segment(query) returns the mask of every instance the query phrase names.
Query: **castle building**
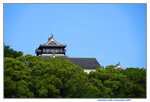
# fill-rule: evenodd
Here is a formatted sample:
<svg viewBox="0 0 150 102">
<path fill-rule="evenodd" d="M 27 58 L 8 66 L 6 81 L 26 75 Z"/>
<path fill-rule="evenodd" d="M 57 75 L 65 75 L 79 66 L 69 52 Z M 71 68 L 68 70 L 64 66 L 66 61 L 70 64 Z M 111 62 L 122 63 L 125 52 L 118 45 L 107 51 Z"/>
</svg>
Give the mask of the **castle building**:
<svg viewBox="0 0 150 102">
<path fill-rule="evenodd" d="M 36 55 L 42 57 L 42 58 L 57 57 L 67 57 L 65 53 L 66 53 L 65 47 L 67 46 L 62 44 L 61 44 L 56 41 L 53 36 L 53 34 L 49 39 L 48 37 L 48 42 L 44 43 L 46 44 L 41 44 L 36 50 Z"/>
<path fill-rule="evenodd" d="M 41 44 L 36 50 L 35 52 L 37 56 L 41 57 L 42 58 L 48 58 L 59 57 L 63 57 L 69 60 L 76 65 L 77 65 L 83 68 L 85 72 L 89 73 L 91 71 L 95 71 L 100 65 L 96 59 L 97 58 L 77 58 L 67 57 L 66 54 L 66 49 L 65 51 L 66 45 L 61 44 L 56 41 L 53 36 L 53 34 L 49 39 L 48 37 L 48 42 L 44 43 L 46 44 Z"/>
<path fill-rule="evenodd" d="M 119 63 L 115 65 L 114 68 L 115 69 L 123 69 L 121 65 L 120 66 L 120 62 L 117 62 Z"/>
</svg>

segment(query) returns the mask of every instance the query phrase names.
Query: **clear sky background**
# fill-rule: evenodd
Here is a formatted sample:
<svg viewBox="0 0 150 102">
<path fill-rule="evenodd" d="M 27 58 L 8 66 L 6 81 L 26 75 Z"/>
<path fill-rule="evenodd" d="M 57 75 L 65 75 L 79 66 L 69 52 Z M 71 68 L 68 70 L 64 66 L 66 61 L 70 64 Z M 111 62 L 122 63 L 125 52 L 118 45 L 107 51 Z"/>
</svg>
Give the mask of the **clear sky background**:
<svg viewBox="0 0 150 102">
<path fill-rule="evenodd" d="M 111 65 L 115 65 L 119 61 L 123 68 L 130 67 L 135 67 L 146 68 L 146 4 L 4 4 L 4 43 L 14 49 L 18 51 L 23 51 L 24 55 L 29 54 L 35 55 L 35 49 L 41 44 L 46 43 L 52 32 L 54 37 L 59 43 L 67 45 L 67 52 L 66 54 L 70 57 L 92 58 L 96 58 L 102 66 Z"/>
</svg>

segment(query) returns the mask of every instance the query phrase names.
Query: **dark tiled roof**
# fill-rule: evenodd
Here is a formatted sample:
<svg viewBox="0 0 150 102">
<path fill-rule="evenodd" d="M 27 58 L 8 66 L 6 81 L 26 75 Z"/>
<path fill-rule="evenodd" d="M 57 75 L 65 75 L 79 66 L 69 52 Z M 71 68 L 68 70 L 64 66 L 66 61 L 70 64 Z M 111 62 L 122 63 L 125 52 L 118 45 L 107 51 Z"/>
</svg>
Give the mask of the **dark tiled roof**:
<svg viewBox="0 0 150 102">
<path fill-rule="evenodd" d="M 95 69 L 99 67 L 100 65 L 96 59 L 97 58 L 66 58 L 69 60 L 74 63 L 74 64 L 86 69 Z"/>
<path fill-rule="evenodd" d="M 100 65 L 96 59 L 97 58 L 67 58 L 69 57 L 66 58 L 66 56 L 63 57 L 65 58 L 69 60 L 74 64 L 79 66 L 85 69 L 95 69 L 99 67 Z M 41 56 L 41 58 L 46 59 L 51 58 L 53 57 L 45 56 Z"/>
</svg>

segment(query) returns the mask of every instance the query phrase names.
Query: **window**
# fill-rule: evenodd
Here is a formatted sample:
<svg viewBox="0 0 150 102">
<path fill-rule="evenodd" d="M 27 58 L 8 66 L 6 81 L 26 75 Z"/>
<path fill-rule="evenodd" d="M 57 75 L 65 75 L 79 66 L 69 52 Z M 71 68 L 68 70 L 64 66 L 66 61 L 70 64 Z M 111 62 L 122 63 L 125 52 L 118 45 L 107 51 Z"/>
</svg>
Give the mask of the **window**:
<svg viewBox="0 0 150 102">
<path fill-rule="evenodd" d="M 50 49 L 48 49 L 48 52 L 50 52 Z"/>
<path fill-rule="evenodd" d="M 60 51 L 58 50 L 57 48 L 55 51 L 56 53 Z"/>
<path fill-rule="evenodd" d="M 43 52 L 45 52 L 45 49 L 43 49 Z"/>
<path fill-rule="evenodd" d="M 54 49 L 51 49 L 51 52 L 54 53 L 55 52 Z"/>
<path fill-rule="evenodd" d="M 50 49 L 46 49 L 46 52 L 50 52 Z"/>
</svg>

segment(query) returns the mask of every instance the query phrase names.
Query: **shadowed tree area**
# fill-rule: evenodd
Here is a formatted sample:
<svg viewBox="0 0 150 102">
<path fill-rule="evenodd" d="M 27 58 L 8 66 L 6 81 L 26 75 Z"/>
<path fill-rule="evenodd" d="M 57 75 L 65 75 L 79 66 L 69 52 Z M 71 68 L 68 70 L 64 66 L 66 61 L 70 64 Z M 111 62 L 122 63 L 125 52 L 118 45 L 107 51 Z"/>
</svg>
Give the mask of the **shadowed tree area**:
<svg viewBox="0 0 150 102">
<path fill-rule="evenodd" d="M 73 63 L 66 59 L 58 57 L 49 59 L 41 59 L 40 57 L 29 55 L 22 56 L 22 54 L 15 56 L 9 56 L 12 54 L 8 53 L 9 54 L 4 57 L 4 97 L 7 98 L 146 98 L 146 69 L 140 68 L 127 68 L 122 70 L 118 69 L 114 69 L 114 66 L 110 65 L 105 68 L 101 66 L 94 72 L 90 72 L 89 74 L 85 73 L 82 68 L 73 64 Z M 14 50 L 9 51 L 12 53 L 13 51 Z M 8 46 L 6 52 L 9 48 Z"/>
</svg>

